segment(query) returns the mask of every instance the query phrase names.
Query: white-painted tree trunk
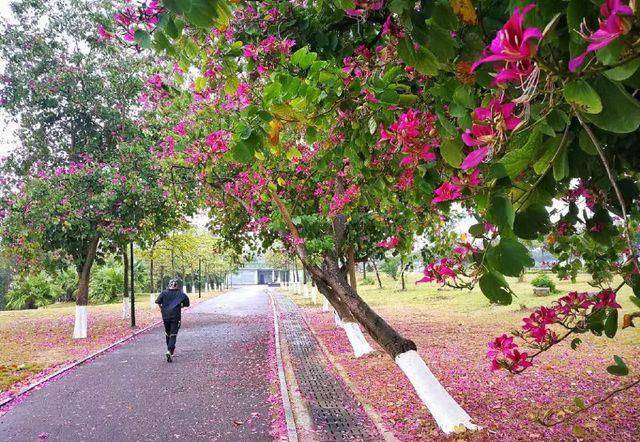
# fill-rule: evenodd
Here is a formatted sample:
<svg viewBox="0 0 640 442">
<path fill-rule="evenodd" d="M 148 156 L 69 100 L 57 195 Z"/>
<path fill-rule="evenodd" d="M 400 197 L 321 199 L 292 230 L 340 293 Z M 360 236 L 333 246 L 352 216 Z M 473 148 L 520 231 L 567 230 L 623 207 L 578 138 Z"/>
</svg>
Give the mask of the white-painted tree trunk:
<svg viewBox="0 0 640 442">
<path fill-rule="evenodd" d="M 310 298 L 310 294 L 308 285 L 307 284 L 303 284 L 303 294 L 304 298 Z"/>
<path fill-rule="evenodd" d="M 149 299 L 150 307 L 152 307 L 152 309 L 155 305 L 156 294 L 154 293 L 150 293 L 149 295 Z"/>
<path fill-rule="evenodd" d="M 322 311 L 324 312 L 328 312 L 330 310 L 330 306 L 329 302 L 327 298 L 324 298 L 323 301 Z"/>
<path fill-rule="evenodd" d="M 122 319 L 125 319 L 130 318 L 131 311 L 130 298 L 128 297 L 123 297 L 122 312 Z"/>
<path fill-rule="evenodd" d="M 395 361 L 405 374 L 413 386 L 417 394 L 429 410 L 438 425 L 443 432 L 447 434 L 453 433 L 458 428 L 463 427 L 470 430 L 477 430 L 482 428 L 471 422 L 471 418 L 444 388 L 430 370 L 424 361 L 416 351 L 411 350 L 397 355 Z"/>
<path fill-rule="evenodd" d="M 354 322 L 342 322 L 342 327 L 345 331 L 345 332 L 354 352 L 354 356 L 357 358 L 369 353 L 375 351 L 367 341 L 358 324 Z"/>
<path fill-rule="evenodd" d="M 87 329 L 88 317 L 87 306 L 76 305 L 75 318 L 74 330 L 73 337 L 75 339 L 83 339 L 87 338 Z"/>
<path fill-rule="evenodd" d="M 342 321 L 338 314 L 336 310 L 334 309 L 333 313 L 334 315 L 334 319 L 336 326 L 341 327 L 342 327 Z"/>
<path fill-rule="evenodd" d="M 315 304 L 317 303 L 317 299 L 318 293 L 317 287 L 313 286 L 311 290 L 311 293 L 312 303 Z"/>
</svg>

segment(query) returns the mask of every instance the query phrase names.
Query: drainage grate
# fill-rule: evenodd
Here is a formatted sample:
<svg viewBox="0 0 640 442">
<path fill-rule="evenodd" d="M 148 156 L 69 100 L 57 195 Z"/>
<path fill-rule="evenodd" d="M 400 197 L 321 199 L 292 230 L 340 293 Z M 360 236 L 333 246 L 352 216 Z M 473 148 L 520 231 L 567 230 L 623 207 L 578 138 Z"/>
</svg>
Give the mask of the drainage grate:
<svg viewBox="0 0 640 442">
<path fill-rule="evenodd" d="M 297 307 L 285 294 L 278 293 L 275 297 L 281 317 L 282 335 L 287 340 L 294 371 L 302 397 L 307 400 L 313 422 L 319 432 L 322 441 L 378 441 L 383 440 L 362 408 L 348 392 L 346 385 L 327 369 L 327 362 L 314 337 L 306 325 L 302 320 Z"/>
</svg>

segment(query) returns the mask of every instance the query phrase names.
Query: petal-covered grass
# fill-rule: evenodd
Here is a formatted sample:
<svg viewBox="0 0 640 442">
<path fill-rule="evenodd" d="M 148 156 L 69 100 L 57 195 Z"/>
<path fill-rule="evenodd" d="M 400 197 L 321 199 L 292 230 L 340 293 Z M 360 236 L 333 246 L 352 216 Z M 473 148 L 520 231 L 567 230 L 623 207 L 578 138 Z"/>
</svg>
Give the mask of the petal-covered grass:
<svg viewBox="0 0 640 442">
<path fill-rule="evenodd" d="M 410 281 L 405 292 L 394 289 L 392 281 L 386 280 L 387 288 L 380 290 L 373 286 L 361 286 L 358 291 L 379 313 L 402 333 L 415 341 L 421 354 L 438 379 L 484 430 L 472 435 L 455 435 L 452 439 L 463 437 L 475 440 L 572 440 L 579 436 L 592 440 L 637 440 L 640 434 L 640 399 L 638 388 L 622 393 L 565 423 L 550 427 L 543 426 L 536 420 L 545 413 L 553 410 L 559 419 L 576 408 L 573 403 L 575 397 L 581 397 L 587 405 L 605 396 L 608 392 L 633 381 L 640 375 L 639 355 L 640 332 L 633 328 L 619 330 L 615 339 L 582 335 L 583 343 L 575 352 L 564 342 L 538 358 L 532 368 L 519 375 L 490 371 L 486 356 L 487 342 L 495 336 L 518 327 L 533 307 L 551 303 L 558 296 L 533 297 L 529 282 L 510 281 L 518 296 L 513 305 L 507 307 L 493 306 L 477 291 L 438 290 L 436 286 L 427 284 L 416 286 Z M 345 334 L 336 328 L 331 314 L 322 312 L 308 301 L 296 296 L 296 300 L 305 307 L 305 313 L 314 331 L 327 347 L 334 362 L 341 365 L 358 391 L 380 414 L 390 430 L 402 441 L 447 439 L 437 428 L 427 409 L 423 406 L 400 370 L 387 355 L 381 353 L 358 359 L 353 358 Z M 632 375 L 626 377 L 616 377 L 605 372 L 615 353 L 627 361 Z M 590 290 L 583 277 L 575 285 L 563 281 L 558 284 L 562 293 L 568 290 Z M 629 292 L 624 292 L 620 297 L 624 312 L 630 309 Z"/>
<path fill-rule="evenodd" d="M 123 338 L 131 335 L 130 318 L 122 319 L 122 304 L 89 305 L 88 310 L 88 339 L 76 340 L 72 338 L 74 323 L 75 305 L 71 303 L 53 305 L 35 310 L 0 311 L 0 336 L 2 336 L 2 349 L 0 353 L 0 400 L 14 394 L 33 382 L 50 374 L 62 367 L 79 360 Z M 136 324 L 138 330 L 148 326 L 159 320 L 160 316 L 157 308 L 150 305 L 148 295 L 138 295 L 136 306 Z M 220 292 L 212 292 L 191 300 L 193 304 L 217 295 Z"/>
</svg>

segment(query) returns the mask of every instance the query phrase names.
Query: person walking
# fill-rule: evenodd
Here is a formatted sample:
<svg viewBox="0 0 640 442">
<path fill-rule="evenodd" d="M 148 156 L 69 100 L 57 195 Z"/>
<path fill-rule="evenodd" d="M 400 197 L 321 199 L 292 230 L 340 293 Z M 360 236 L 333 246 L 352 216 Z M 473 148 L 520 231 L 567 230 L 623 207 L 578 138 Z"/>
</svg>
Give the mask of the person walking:
<svg viewBox="0 0 640 442">
<path fill-rule="evenodd" d="M 166 334 L 166 343 L 167 347 L 166 358 L 167 362 L 172 362 L 176 344 L 177 335 L 181 322 L 181 308 L 190 306 L 190 301 L 187 295 L 181 290 L 181 281 L 177 279 L 172 279 L 169 283 L 166 290 L 164 290 L 160 293 L 155 302 L 159 305 L 161 312 Z"/>
</svg>

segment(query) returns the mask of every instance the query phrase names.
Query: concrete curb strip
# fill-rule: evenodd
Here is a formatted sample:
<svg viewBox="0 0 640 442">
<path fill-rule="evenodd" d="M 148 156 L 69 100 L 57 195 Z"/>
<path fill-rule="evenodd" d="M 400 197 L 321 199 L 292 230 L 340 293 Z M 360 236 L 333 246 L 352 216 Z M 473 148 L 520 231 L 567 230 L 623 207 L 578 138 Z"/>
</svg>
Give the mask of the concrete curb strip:
<svg viewBox="0 0 640 442">
<path fill-rule="evenodd" d="M 80 365 L 119 345 L 124 343 L 160 324 L 163 321 L 157 321 L 140 330 L 136 331 L 132 334 L 123 338 L 96 352 L 82 359 L 64 367 L 49 375 L 33 383 L 14 395 L 1 401 L 0 402 L 0 407 L 4 406 L 24 395 L 35 388 L 52 379 L 66 372 L 71 369 Z"/>
<path fill-rule="evenodd" d="M 270 291 L 269 296 L 273 311 L 274 319 L 275 353 L 277 361 L 279 382 L 286 422 L 289 442 L 298 442 L 298 437 L 292 410 L 285 377 L 281 352 L 280 341 L 278 318 L 278 314 L 275 301 Z"/>
</svg>

